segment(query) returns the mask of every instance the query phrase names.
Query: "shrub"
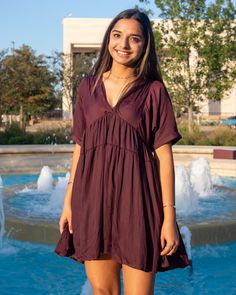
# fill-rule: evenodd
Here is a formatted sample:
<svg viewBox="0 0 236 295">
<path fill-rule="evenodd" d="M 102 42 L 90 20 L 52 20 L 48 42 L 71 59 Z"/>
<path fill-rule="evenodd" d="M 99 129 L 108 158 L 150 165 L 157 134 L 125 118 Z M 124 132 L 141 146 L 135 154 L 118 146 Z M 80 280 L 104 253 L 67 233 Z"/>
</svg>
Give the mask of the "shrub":
<svg viewBox="0 0 236 295">
<path fill-rule="evenodd" d="M 16 144 L 33 144 L 34 142 L 34 137 L 33 135 L 28 133 L 24 133 L 24 134 L 16 136 L 9 138 L 8 139 L 7 144 L 11 145 Z"/>
<path fill-rule="evenodd" d="M 14 122 L 12 123 L 7 125 L 5 129 L 5 132 L 2 132 L 0 138 L 0 143 L 3 144 L 22 144 L 33 143 L 33 136 L 30 134 L 28 134 L 22 130 L 18 122 Z"/>
<path fill-rule="evenodd" d="M 39 131 L 34 134 L 34 144 L 65 144 L 70 143 L 70 140 L 71 126 L 67 125 L 69 126 L 62 127 L 64 126 L 60 126 L 54 129 L 51 129 L 47 130 L 43 129 Z"/>
<path fill-rule="evenodd" d="M 18 124 L 14 122 L 6 127 L 5 132 L 1 132 L 0 135 L 0 144 L 7 144 L 5 145 L 12 144 L 63 144 L 70 143 L 71 138 L 70 140 L 71 127 L 70 125 L 64 126 L 60 126 L 56 128 L 52 129 L 43 129 L 37 132 L 33 133 L 29 133 L 22 131 L 22 130 Z"/>
<path fill-rule="evenodd" d="M 205 132 L 201 131 L 199 126 L 194 124 L 193 129 L 193 130 L 190 134 L 188 131 L 187 124 L 182 123 L 178 127 L 181 134 L 183 138 L 178 142 L 178 144 L 189 145 L 204 145 L 225 146 L 236 146 L 236 131 L 231 129 L 226 126 L 216 126 L 214 130 L 214 131 L 208 134 Z"/>
<path fill-rule="evenodd" d="M 180 132 L 182 136 L 182 138 L 178 143 L 178 144 L 189 145 L 209 145 L 209 140 L 205 134 L 205 133 L 200 130 L 199 126 L 195 124 L 193 127 L 193 129 L 191 133 L 190 131 L 189 133 L 188 128 L 186 123 L 183 123 L 178 126 Z"/>
<path fill-rule="evenodd" d="M 0 144 L 54 144 L 68 144 L 71 140 L 70 136 L 71 130 L 71 125 L 64 126 L 62 125 L 56 128 L 52 129 L 43 129 L 37 132 L 33 133 L 26 133 L 20 128 L 19 124 L 14 122 L 6 127 L 5 132 L 0 132 Z M 204 145 L 227 146 L 236 146 L 236 130 L 231 129 L 226 126 L 216 126 L 214 130 L 208 134 L 202 131 L 198 125 L 194 125 L 191 133 L 188 132 L 187 123 L 183 123 L 178 125 L 179 130 L 183 138 L 177 144 L 190 145 Z"/>
<path fill-rule="evenodd" d="M 5 133 L 4 131 L 6 138 L 9 138 L 15 136 L 19 136 L 25 134 L 25 133 L 21 128 L 19 122 L 12 122 L 11 124 L 7 124 L 6 128 L 5 129 Z"/>
<path fill-rule="evenodd" d="M 212 133 L 210 134 L 209 139 L 211 145 L 222 146 L 236 146 L 236 131 L 229 128 L 230 127 L 224 126 L 220 126 L 216 128 L 216 130 Z"/>
</svg>

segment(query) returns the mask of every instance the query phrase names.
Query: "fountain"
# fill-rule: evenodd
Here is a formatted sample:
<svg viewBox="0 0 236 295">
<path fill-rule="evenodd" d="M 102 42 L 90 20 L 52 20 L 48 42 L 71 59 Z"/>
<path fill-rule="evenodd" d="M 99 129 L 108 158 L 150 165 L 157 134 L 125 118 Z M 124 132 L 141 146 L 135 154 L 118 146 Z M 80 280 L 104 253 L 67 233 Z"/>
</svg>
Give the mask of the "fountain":
<svg viewBox="0 0 236 295">
<path fill-rule="evenodd" d="M 41 171 L 40 175 L 37 182 L 37 187 L 38 191 L 51 191 L 53 188 L 53 178 L 51 169 L 47 166 L 44 166 Z"/>
<path fill-rule="evenodd" d="M 39 175 L 23 175 L 15 180 L 16 176 L 2 175 L 0 179 L 0 254 L 9 257 L 17 257 L 17 252 L 23 248 L 22 253 L 25 253 L 25 246 L 15 246 L 13 242 L 9 243 L 6 237 L 49 244 L 57 242 L 59 237 L 58 221 L 61 213 L 66 186 L 69 178 L 69 173 L 53 174 L 51 167 L 44 165 Z M 192 161 L 188 168 L 182 165 L 176 166 L 175 172 L 176 176 L 176 189 L 177 218 L 189 258 L 196 257 L 199 250 L 193 249 L 194 245 L 203 245 L 235 240 L 233 233 L 235 229 L 235 190 L 234 179 L 225 185 L 226 180 L 211 174 L 208 161 L 202 157 Z M 61 258 L 52 255 L 53 248 L 44 262 L 46 266 L 52 265 L 52 270 L 46 270 L 45 277 L 49 285 L 44 293 L 53 290 L 60 293 L 61 286 L 68 286 L 74 283 L 74 288 L 80 287 L 79 295 L 92 294 L 91 285 L 84 275 L 84 270 L 79 273 L 79 280 L 75 269 L 82 269 L 79 264 L 74 264 L 66 258 L 63 265 L 72 265 L 68 270 L 66 284 L 59 281 L 65 274 L 66 269 L 61 273 Z M 171 272 L 168 286 L 168 274 L 163 274 L 159 274 L 155 290 L 159 295 L 173 292 L 173 283 L 177 289 L 181 281 L 184 289 L 187 281 L 191 281 L 187 291 L 194 287 L 199 289 L 198 282 L 202 280 L 203 275 L 198 277 L 199 270 L 194 273 L 195 263 L 194 259 L 192 271 L 181 270 L 182 278 L 176 277 L 177 272 Z M 207 245 L 200 253 L 198 258 L 204 261 L 213 255 L 215 259 L 227 250 L 231 256 L 231 245 L 227 246 L 218 246 L 217 251 Z M 55 271 L 55 261 L 58 261 L 58 279 L 54 278 L 55 282 L 51 284 Z M 34 256 L 46 250 L 40 248 L 32 252 Z M 37 265 L 32 265 L 31 271 L 38 281 L 37 273 L 33 270 Z M 75 274 L 74 280 L 69 282 L 73 269 Z M 74 290 L 72 286 L 70 291 L 65 293 L 74 295 Z M 30 280 L 25 283 L 27 287 L 33 284 Z M 190 280 L 181 279 L 188 275 Z M 28 252 L 34 246 L 27 246 Z M 202 267 L 206 273 L 211 271 Z M 39 273 L 42 277 L 42 266 Z M 217 222 L 221 215 L 221 223 Z M 48 282 L 48 274 L 52 280 Z M 196 267 L 200 263 L 196 261 Z M 206 283 L 209 278 L 205 277 Z M 6 223 L 4 228 L 4 219 Z M 164 275 L 165 279 L 161 281 Z M 17 270 L 21 271 L 18 266 Z"/>
<path fill-rule="evenodd" d="M 192 161 L 188 168 L 182 165 L 176 166 L 175 171 L 176 179 L 175 183 L 177 220 L 180 226 L 186 225 L 191 229 L 193 236 L 193 244 L 197 245 L 207 243 L 211 243 L 215 240 L 219 242 L 224 241 L 230 238 L 225 228 L 226 222 L 228 231 L 234 228 L 235 222 L 235 189 L 222 185 L 222 181 L 220 177 L 211 174 L 208 161 L 205 158 L 201 157 Z M 2 187 L 2 191 L 7 219 L 6 224 L 7 230 L 12 229 L 11 236 L 20 239 L 32 239 L 39 242 L 56 242 L 59 237 L 58 221 L 62 210 L 65 191 L 69 177 L 69 173 L 57 175 L 53 175 L 51 170 L 48 166 L 44 166 L 41 170 L 39 176 L 35 176 L 35 180 L 30 182 L 26 181 L 20 185 L 14 184 L 7 186 L 4 185 L 4 174 L 1 179 Z M 32 228 L 35 234 L 32 236 Z"/>
</svg>

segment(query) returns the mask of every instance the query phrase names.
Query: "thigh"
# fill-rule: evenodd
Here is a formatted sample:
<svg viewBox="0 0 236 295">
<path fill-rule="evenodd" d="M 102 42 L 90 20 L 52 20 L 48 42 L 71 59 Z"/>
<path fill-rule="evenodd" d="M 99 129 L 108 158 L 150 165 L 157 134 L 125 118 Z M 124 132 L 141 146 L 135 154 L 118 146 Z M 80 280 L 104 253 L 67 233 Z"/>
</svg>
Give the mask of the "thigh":
<svg viewBox="0 0 236 295">
<path fill-rule="evenodd" d="M 155 275 L 156 277 L 155 273 L 147 272 L 133 268 L 127 265 L 123 264 L 122 265 L 122 274 L 124 286 L 124 295 L 153 295 L 154 293 Z"/>
<path fill-rule="evenodd" d="M 107 294 L 120 294 L 120 270 L 121 264 L 113 260 L 112 259 L 110 254 L 109 253 L 105 253 L 100 256 L 97 260 L 86 260 L 85 263 L 85 268 L 86 274 L 94 291 L 98 290 L 102 290 L 107 291 Z"/>
</svg>

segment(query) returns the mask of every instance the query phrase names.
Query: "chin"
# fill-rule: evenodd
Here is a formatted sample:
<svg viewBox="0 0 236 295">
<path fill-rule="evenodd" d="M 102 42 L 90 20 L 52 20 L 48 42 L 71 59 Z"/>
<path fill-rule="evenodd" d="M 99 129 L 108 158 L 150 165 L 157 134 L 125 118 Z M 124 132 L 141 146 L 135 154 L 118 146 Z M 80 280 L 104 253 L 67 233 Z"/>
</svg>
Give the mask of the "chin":
<svg viewBox="0 0 236 295">
<path fill-rule="evenodd" d="M 136 64 L 137 60 L 135 59 L 136 60 L 132 59 L 124 58 L 119 58 L 112 56 L 113 62 L 114 62 L 121 65 L 129 67 L 134 66 L 132 65 Z"/>
</svg>

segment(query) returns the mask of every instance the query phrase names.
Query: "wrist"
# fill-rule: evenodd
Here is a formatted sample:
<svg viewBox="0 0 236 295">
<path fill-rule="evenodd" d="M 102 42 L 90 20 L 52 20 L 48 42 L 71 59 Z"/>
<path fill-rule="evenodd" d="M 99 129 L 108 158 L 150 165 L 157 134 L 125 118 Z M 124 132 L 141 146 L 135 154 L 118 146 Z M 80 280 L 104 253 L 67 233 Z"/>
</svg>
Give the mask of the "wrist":
<svg viewBox="0 0 236 295">
<path fill-rule="evenodd" d="M 165 207 L 163 206 L 164 219 L 170 221 L 175 221 L 176 219 L 176 214 L 175 207 L 171 206 L 167 206 Z"/>
<path fill-rule="evenodd" d="M 68 189 L 67 189 L 64 199 L 64 203 L 67 203 L 65 204 L 70 203 L 71 203 L 72 194 L 72 190 Z"/>
<path fill-rule="evenodd" d="M 168 208 L 168 207 L 176 209 L 175 208 L 177 207 L 173 204 L 170 204 L 166 203 L 168 204 L 163 204 L 163 208 Z"/>
<path fill-rule="evenodd" d="M 176 223 L 176 219 L 173 215 L 172 217 L 167 216 L 169 217 L 165 216 L 164 217 L 163 222 L 166 224 L 173 225 Z"/>
</svg>

